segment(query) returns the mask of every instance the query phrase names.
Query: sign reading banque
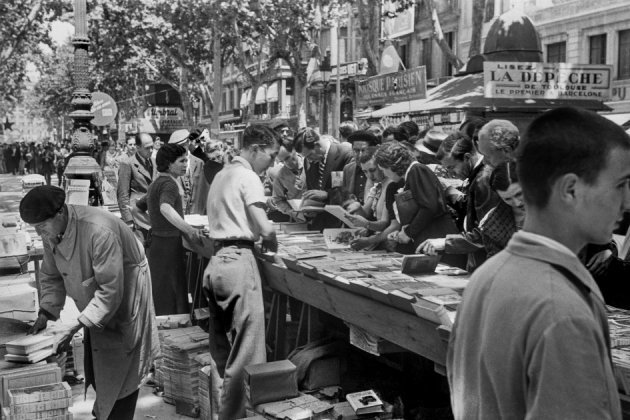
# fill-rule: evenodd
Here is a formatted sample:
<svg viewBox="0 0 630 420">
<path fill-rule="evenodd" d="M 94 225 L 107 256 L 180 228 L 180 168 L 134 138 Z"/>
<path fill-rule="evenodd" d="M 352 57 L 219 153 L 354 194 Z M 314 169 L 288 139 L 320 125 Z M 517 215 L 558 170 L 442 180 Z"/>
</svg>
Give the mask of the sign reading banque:
<svg viewBox="0 0 630 420">
<path fill-rule="evenodd" d="M 426 74 L 424 65 L 405 71 L 375 76 L 362 80 L 356 82 L 357 100 L 357 106 L 361 108 L 370 105 L 377 105 L 388 103 L 426 98 Z"/>
<path fill-rule="evenodd" d="M 484 82 L 485 89 L 484 96 L 488 98 L 506 98 L 515 99 L 519 98 L 542 99 L 598 100 L 602 101 L 610 99 L 611 93 L 611 83 L 612 65 L 577 65 L 565 63 L 517 62 L 484 62 Z"/>
</svg>

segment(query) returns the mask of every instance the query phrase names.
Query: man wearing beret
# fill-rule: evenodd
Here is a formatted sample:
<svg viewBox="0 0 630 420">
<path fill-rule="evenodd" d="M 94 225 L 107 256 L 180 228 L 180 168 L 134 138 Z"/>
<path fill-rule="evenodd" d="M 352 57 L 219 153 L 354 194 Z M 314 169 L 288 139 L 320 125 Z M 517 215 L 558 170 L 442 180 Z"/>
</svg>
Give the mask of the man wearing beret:
<svg viewBox="0 0 630 420">
<path fill-rule="evenodd" d="M 44 255 L 40 273 L 40 309 L 38 318 L 29 332 L 34 334 L 45 329 L 48 320 L 58 320 L 67 295 L 73 298 L 81 313 L 66 335 L 68 341 L 79 329 L 84 328 L 85 344 L 85 365 L 86 387 L 92 385 L 97 393 L 93 411 L 98 419 L 133 419 L 140 383 L 149 370 L 153 360 L 159 353 L 159 348 L 152 296 L 150 274 L 143 246 L 125 223 L 111 214 L 98 208 L 65 204 L 65 194 L 62 189 L 50 186 L 41 186 L 33 189 L 20 201 L 20 215 L 23 221 L 33 226 L 43 242 Z"/>
</svg>

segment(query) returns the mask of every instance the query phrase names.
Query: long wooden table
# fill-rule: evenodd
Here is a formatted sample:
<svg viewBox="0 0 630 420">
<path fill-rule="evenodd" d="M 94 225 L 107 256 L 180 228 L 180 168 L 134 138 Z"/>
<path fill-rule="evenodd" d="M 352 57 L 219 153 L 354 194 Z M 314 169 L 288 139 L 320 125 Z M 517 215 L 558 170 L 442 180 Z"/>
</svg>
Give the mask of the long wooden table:
<svg viewBox="0 0 630 420">
<path fill-rule="evenodd" d="M 358 326 L 374 336 L 382 338 L 402 348 L 427 358 L 442 366 L 445 365 L 447 344 L 445 340 L 444 331 L 439 325 L 416 315 L 367 297 L 342 289 L 268 261 L 261 260 L 261 267 L 264 279 L 270 288 L 276 292 L 291 297 L 353 325 Z"/>
</svg>

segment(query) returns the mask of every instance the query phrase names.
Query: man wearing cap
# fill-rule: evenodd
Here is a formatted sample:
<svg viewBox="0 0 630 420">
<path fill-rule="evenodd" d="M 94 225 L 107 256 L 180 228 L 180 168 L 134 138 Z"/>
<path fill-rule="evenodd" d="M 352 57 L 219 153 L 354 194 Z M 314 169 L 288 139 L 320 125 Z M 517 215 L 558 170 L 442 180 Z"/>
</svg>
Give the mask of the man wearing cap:
<svg viewBox="0 0 630 420">
<path fill-rule="evenodd" d="M 441 163 L 436 155 L 440 145 L 448 135 L 440 130 L 434 129 L 430 129 L 422 139 L 416 142 L 417 156 L 418 161 L 426 165 L 435 164 L 440 165 Z"/>
<path fill-rule="evenodd" d="M 126 159 L 121 161 L 118 171 L 117 198 L 122 220 L 130 226 L 134 226 L 136 230 L 138 237 L 144 241 L 150 228 L 150 224 L 147 216 L 136 210 L 135 203 L 147 193 L 148 188 L 156 174 L 156 170 L 151 158 L 154 143 L 152 137 L 146 133 L 137 133 L 134 140 L 128 139 L 128 151 L 132 149 L 136 151 Z"/>
<path fill-rule="evenodd" d="M 149 372 L 152 361 L 160 353 L 152 298 L 150 274 L 143 247 L 134 234 L 124 222 L 111 214 L 95 207 L 66 205 L 64 190 L 50 186 L 41 186 L 33 189 L 20 201 L 20 215 L 23 220 L 33 226 L 42 239 L 44 252 L 40 273 L 40 309 L 37 320 L 29 332 L 34 334 L 46 328 L 47 320 L 58 320 L 67 295 L 73 298 L 80 313 L 77 320 L 71 325 L 62 343 L 66 343 L 79 329 L 84 328 L 86 386 L 92 385 L 97 393 L 93 411 L 98 419 L 132 420 L 142 378 Z"/>
<path fill-rule="evenodd" d="M 208 192 L 208 185 L 205 179 L 203 171 L 204 161 L 190 153 L 197 148 L 197 144 L 189 139 L 191 134 L 187 129 L 180 129 L 172 133 L 169 140 L 169 144 L 178 144 L 188 149 L 188 167 L 185 175 L 177 179 L 181 184 L 184 194 L 183 202 L 184 206 L 184 214 L 206 214 L 206 200 Z"/>
<path fill-rule="evenodd" d="M 259 177 L 273 162 L 280 147 L 276 135 L 270 128 L 260 125 L 252 125 L 244 129 L 241 152 L 217 174 L 208 194 L 209 234 L 214 243 L 214 253 L 204 273 L 204 286 L 208 292 L 210 316 L 210 350 L 219 374 L 223 378 L 218 420 L 232 420 L 244 417 L 246 398 L 244 379 L 244 368 L 249 365 L 266 362 L 264 311 L 261 286 L 261 279 L 256 259 L 253 254 L 254 243 L 262 237 L 263 248 L 273 251 L 277 250 L 275 231 L 266 214 L 266 200 L 262 183 Z"/>
<path fill-rule="evenodd" d="M 366 131 L 361 130 L 353 132 L 348 136 L 347 141 L 352 145 L 353 155 L 353 160 L 343 168 L 343 178 L 342 195 L 344 200 L 355 199 L 363 205 L 369 191 L 372 186 L 359 164 L 359 160 L 362 153 L 369 147 L 374 147 L 378 145 L 378 138 L 374 135 Z"/>
<path fill-rule="evenodd" d="M 205 164 L 209 159 L 205 152 L 205 145 L 209 138 L 209 133 L 207 129 L 194 128 L 190 133 L 189 138 L 190 142 L 191 153 L 194 156 L 202 160 Z"/>
</svg>

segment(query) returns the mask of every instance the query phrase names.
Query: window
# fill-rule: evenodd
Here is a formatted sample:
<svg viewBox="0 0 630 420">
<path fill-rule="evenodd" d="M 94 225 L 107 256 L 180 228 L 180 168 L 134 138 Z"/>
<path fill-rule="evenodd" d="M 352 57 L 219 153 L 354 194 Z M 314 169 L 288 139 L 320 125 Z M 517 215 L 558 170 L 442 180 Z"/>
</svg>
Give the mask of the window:
<svg viewBox="0 0 630 420">
<path fill-rule="evenodd" d="M 242 96 L 243 90 L 241 87 L 237 87 L 236 90 L 236 100 L 234 106 L 234 108 L 240 108 L 240 101 Z"/>
<path fill-rule="evenodd" d="M 256 115 L 260 115 L 268 113 L 267 112 L 267 103 L 263 103 L 261 104 L 256 104 L 255 107 L 254 112 Z"/>
<path fill-rule="evenodd" d="M 273 116 L 279 113 L 279 104 L 277 100 L 276 102 L 274 102 L 268 103 L 269 110 L 269 114 Z"/>
<path fill-rule="evenodd" d="M 408 45 L 406 44 L 402 44 L 399 48 L 399 56 L 404 69 L 408 69 L 409 68 L 408 63 Z"/>
<path fill-rule="evenodd" d="M 427 78 L 431 78 L 431 65 L 432 49 L 431 51 L 432 45 L 432 41 L 431 37 L 426 39 L 422 39 L 421 44 L 422 51 L 421 56 L 422 62 L 420 63 L 426 67 L 426 74 Z"/>
<path fill-rule="evenodd" d="M 290 78 L 285 80 L 286 86 L 285 93 L 287 96 L 291 96 L 294 95 L 295 83 L 295 82 L 294 78 Z"/>
<path fill-rule="evenodd" d="M 630 79 L 630 30 L 619 31 L 618 70 L 618 79 Z"/>
<path fill-rule="evenodd" d="M 554 63 L 559 63 L 566 62 L 566 42 L 564 41 L 547 45 L 547 62 Z"/>
<path fill-rule="evenodd" d="M 589 36 L 589 64 L 606 64 L 606 34 L 600 34 L 602 35 Z"/>
<path fill-rule="evenodd" d="M 224 90 L 222 93 L 221 108 L 220 106 L 221 111 L 225 111 L 227 108 L 227 91 Z"/>
</svg>

